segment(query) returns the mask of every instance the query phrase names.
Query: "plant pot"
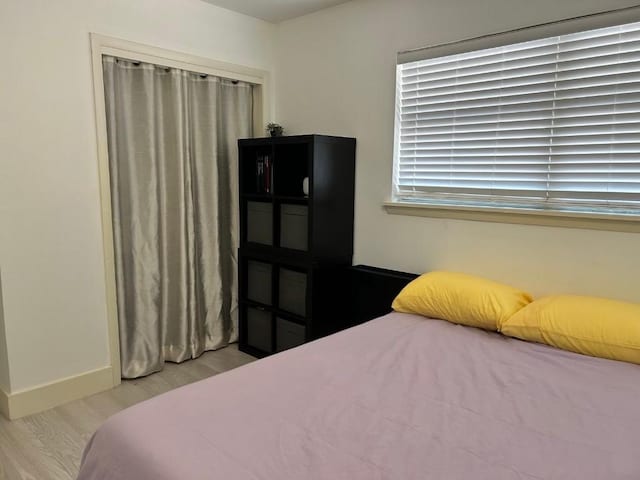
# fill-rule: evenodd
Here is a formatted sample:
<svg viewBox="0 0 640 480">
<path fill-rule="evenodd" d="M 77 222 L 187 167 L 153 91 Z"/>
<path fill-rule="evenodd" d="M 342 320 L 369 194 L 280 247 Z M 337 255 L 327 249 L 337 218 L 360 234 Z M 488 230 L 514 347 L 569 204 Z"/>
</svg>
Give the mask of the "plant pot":
<svg viewBox="0 0 640 480">
<path fill-rule="evenodd" d="M 275 137 L 282 136 L 283 132 L 283 128 L 280 126 L 274 126 L 276 127 L 266 129 L 271 137 Z"/>
</svg>

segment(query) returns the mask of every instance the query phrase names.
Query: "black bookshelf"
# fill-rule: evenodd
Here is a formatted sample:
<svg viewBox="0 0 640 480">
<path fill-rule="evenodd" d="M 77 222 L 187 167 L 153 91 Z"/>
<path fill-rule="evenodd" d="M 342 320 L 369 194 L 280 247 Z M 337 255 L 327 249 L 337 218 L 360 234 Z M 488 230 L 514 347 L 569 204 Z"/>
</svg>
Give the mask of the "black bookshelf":
<svg viewBox="0 0 640 480">
<path fill-rule="evenodd" d="M 343 327 L 348 311 L 340 312 L 338 306 L 348 301 L 349 285 L 347 270 L 352 261 L 355 164 L 355 139 L 316 135 L 239 139 L 240 246 L 238 258 L 239 278 L 239 349 L 259 357 L 287 349 L 305 342 L 334 332 Z M 305 177 L 309 185 L 306 194 L 303 185 Z"/>
</svg>

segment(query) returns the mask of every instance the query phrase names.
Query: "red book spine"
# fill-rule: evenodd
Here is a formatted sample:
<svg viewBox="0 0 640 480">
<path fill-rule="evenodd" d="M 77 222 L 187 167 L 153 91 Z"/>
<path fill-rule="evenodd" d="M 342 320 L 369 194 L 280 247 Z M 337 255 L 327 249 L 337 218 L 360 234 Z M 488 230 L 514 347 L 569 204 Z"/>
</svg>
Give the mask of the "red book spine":
<svg viewBox="0 0 640 480">
<path fill-rule="evenodd" d="M 265 160 L 265 170 L 264 174 L 265 192 L 267 193 L 271 193 L 271 164 L 270 157 L 266 155 Z"/>
</svg>

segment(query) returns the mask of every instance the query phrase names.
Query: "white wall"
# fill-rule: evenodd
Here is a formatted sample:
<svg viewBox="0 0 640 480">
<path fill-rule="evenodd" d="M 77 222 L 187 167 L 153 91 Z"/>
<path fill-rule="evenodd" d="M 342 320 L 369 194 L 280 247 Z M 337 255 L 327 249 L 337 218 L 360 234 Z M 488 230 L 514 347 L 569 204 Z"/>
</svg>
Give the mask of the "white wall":
<svg viewBox="0 0 640 480">
<path fill-rule="evenodd" d="M 11 387 L 10 384 L 10 378 L 8 360 L 8 354 L 5 331 L 4 318 L 4 313 L 2 293 L 2 273 L 0 270 L 0 390 L 4 391 L 5 393 L 10 392 Z"/>
<path fill-rule="evenodd" d="M 640 235 L 546 227 L 512 225 L 399 216 L 385 213 L 380 204 L 390 197 L 393 141 L 395 59 L 397 51 L 457 40 L 634 4 L 634 1 L 612 0 L 356 0 L 349 3 L 280 24 L 276 41 L 277 63 L 276 105 L 277 119 L 291 133 L 324 133 L 357 137 L 357 158 L 355 262 L 417 272 L 433 269 L 448 269 L 478 274 L 527 288 L 535 295 L 564 292 L 598 295 L 640 302 L 637 276 L 640 271 Z"/>
<path fill-rule="evenodd" d="M 12 391 L 17 391 L 103 367 L 108 365 L 107 330 L 94 113 L 93 108 L 89 32 L 95 32 L 164 48 L 263 69 L 270 69 L 273 62 L 274 25 L 221 9 L 197 0 L 1 0 L 0 5 L 0 56 L 2 60 L 0 95 L 0 263 L 3 277 L 4 313 Z"/>
</svg>

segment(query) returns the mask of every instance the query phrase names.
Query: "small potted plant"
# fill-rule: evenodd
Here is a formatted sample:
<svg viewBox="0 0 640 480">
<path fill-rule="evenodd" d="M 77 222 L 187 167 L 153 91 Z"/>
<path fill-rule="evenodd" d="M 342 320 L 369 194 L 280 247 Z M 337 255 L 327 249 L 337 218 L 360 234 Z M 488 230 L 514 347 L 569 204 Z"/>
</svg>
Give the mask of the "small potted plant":
<svg viewBox="0 0 640 480">
<path fill-rule="evenodd" d="M 282 126 L 276 123 L 270 122 L 272 123 L 268 123 L 266 129 L 270 135 L 270 136 L 274 137 L 278 136 L 282 136 L 283 132 L 284 131 Z"/>
</svg>

